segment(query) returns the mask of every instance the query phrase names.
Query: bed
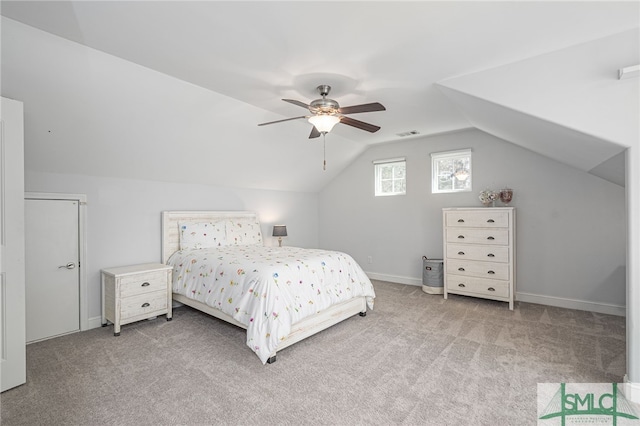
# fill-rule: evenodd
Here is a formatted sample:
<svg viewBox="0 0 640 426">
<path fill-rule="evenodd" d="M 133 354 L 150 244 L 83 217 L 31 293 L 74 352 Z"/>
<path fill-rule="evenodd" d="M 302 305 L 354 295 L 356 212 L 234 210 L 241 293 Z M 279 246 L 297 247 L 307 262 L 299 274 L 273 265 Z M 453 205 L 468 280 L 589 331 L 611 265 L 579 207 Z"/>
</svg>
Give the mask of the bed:
<svg viewBox="0 0 640 426">
<path fill-rule="evenodd" d="M 342 252 L 290 247 L 264 246 L 260 224 L 255 212 L 237 211 L 164 211 L 162 215 L 162 262 L 173 267 L 172 282 L 173 300 L 196 309 L 247 330 L 247 345 L 259 357 L 263 364 L 276 362 L 276 352 L 357 314 L 364 317 L 368 308 L 373 309 L 375 294 L 372 284 L 359 265 L 348 255 Z"/>
</svg>

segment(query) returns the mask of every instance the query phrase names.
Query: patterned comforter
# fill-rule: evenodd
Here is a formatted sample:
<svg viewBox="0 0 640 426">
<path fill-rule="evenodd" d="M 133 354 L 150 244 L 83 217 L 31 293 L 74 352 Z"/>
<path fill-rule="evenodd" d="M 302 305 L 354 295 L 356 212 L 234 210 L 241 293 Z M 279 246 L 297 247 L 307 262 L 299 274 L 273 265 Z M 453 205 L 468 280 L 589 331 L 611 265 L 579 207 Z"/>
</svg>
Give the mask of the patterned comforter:
<svg viewBox="0 0 640 426">
<path fill-rule="evenodd" d="M 222 311 L 247 326 L 247 344 L 264 363 L 276 349 L 279 341 L 288 336 L 294 323 L 336 304 L 358 296 L 365 296 L 369 309 L 373 309 L 375 293 L 372 284 L 359 265 L 348 255 L 341 252 L 290 247 L 267 247 L 259 245 L 240 245 L 192 250 L 180 250 L 173 254 L 167 263 L 173 267 L 173 292 L 197 300 Z"/>
</svg>

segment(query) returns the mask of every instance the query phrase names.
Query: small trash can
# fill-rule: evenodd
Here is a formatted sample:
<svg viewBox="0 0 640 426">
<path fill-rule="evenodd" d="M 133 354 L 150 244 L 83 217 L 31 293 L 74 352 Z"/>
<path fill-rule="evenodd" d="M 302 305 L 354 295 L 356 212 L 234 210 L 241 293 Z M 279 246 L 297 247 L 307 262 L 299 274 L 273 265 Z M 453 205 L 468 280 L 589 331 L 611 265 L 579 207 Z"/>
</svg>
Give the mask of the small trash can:
<svg viewBox="0 0 640 426">
<path fill-rule="evenodd" d="M 443 259 L 429 259 L 425 256 L 423 256 L 423 278 L 422 289 L 425 293 L 432 294 L 444 294 L 443 279 Z"/>
</svg>

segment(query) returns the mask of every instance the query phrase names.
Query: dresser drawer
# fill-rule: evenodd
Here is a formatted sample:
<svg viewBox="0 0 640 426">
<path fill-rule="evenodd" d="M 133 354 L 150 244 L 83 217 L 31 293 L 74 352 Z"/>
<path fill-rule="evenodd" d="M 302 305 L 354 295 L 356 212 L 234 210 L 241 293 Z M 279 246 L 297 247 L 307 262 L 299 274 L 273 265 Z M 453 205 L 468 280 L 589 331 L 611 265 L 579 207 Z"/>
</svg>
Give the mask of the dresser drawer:
<svg viewBox="0 0 640 426">
<path fill-rule="evenodd" d="M 502 227 L 507 228 L 509 225 L 509 219 L 508 212 L 487 208 L 482 210 L 460 211 L 447 211 L 445 214 L 445 225 L 449 227 L 480 227 L 487 228 Z"/>
<path fill-rule="evenodd" d="M 167 278 L 168 275 L 166 271 L 154 271 L 145 273 L 124 276 L 120 278 L 120 296 L 124 298 L 140 294 L 153 292 L 161 290 L 167 290 L 168 285 Z"/>
<path fill-rule="evenodd" d="M 166 287 L 164 291 L 160 291 L 142 294 L 121 299 L 121 319 L 123 322 L 130 318 L 137 317 L 157 311 L 166 311 L 168 301 Z"/>
<path fill-rule="evenodd" d="M 479 295 L 494 297 L 509 297 L 509 281 L 501 281 L 457 275 L 448 274 L 446 277 L 445 284 L 448 292 L 455 293 L 471 293 Z"/>
<path fill-rule="evenodd" d="M 509 248 L 505 246 L 496 246 L 452 244 L 448 244 L 446 248 L 446 255 L 447 259 L 461 259 L 496 262 L 507 263 L 509 262 Z"/>
<path fill-rule="evenodd" d="M 509 230 L 505 228 L 488 229 L 466 228 L 450 228 L 446 227 L 446 241 L 450 243 L 478 244 L 495 245 L 509 245 Z"/>
<path fill-rule="evenodd" d="M 446 268 L 448 273 L 467 276 L 503 280 L 509 280 L 509 265 L 505 263 L 486 262 L 448 259 Z"/>
</svg>

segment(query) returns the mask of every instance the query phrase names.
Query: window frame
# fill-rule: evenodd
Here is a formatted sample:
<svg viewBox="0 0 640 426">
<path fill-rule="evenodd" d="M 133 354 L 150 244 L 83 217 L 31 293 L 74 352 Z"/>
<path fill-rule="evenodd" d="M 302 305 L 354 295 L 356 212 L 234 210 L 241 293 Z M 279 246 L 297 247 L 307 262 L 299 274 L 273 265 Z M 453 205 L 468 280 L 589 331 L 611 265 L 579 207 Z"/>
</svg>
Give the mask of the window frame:
<svg viewBox="0 0 640 426">
<path fill-rule="evenodd" d="M 472 150 L 469 148 L 460 150 L 431 153 L 431 166 L 432 170 L 431 179 L 431 192 L 434 194 L 447 193 L 472 192 Z M 468 186 L 457 188 L 455 186 L 456 180 L 453 173 L 450 173 L 449 180 L 447 181 L 451 181 L 451 188 L 442 189 L 440 185 L 443 175 L 440 170 L 441 161 L 448 160 L 454 161 L 458 160 L 468 162 L 468 166 L 466 169 L 469 175 L 463 182 L 468 182 Z"/>
<path fill-rule="evenodd" d="M 387 196 L 406 195 L 407 176 L 406 169 L 406 158 L 402 157 L 403 158 L 395 158 L 373 161 L 374 167 L 374 197 Z M 383 192 L 382 185 L 382 168 L 385 166 L 400 164 L 401 162 L 404 166 L 404 175 L 402 179 L 404 182 L 403 191 Z M 392 183 L 392 188 L 395 188 L 395 181 L 401 180 L 392 175 L 391 179 Z"/>
</svg>

